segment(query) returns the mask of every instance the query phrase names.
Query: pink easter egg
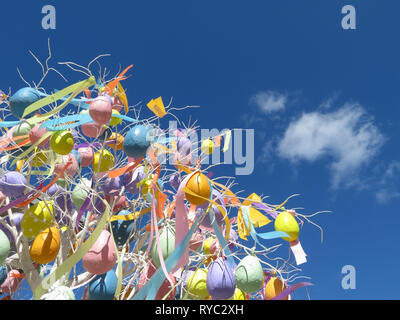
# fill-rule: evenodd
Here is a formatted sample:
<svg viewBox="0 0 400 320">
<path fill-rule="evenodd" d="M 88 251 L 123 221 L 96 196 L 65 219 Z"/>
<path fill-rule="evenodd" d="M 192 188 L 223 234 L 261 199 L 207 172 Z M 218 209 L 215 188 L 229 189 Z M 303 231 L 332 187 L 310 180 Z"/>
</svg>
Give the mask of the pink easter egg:
<svg viewBox="0 0 400 320">
<path fill-rule="evenodd" d="M 47 133 L 47 132 L 46 128 L 44 128 L 40 129 L 41 123 L 40 123 L 36 125 L 30 130 L 29 137 L 32 144 L 33 144 L 40 140 L 39 139 Z M 39 148 L 44 149 L 49 141 L 51 137 L 48 137 L 48 138 L 41 142 L 38 146 Z"/>
<path fill-rule="evenodd" d="M 100 96 L 96 98 L 90 103 L 89 113 L 92 119 L 96 122 L 100 124 L 106 124 L 110 121 L 112 113 L 112 106 L 110 101 L 107 97 L 101 96 Z"/>
<path fill-rule="evenodd" d="M 219 241 L 216 239 L 214 239 L 210 247 L 210 253 L 213 254 L 215 253 L 217 249 L 220 249 Z"/>
<path fill-rule="evenodd" d="M 189 249 L 195 251 L 197 251 L 201 246 L 204 240 L 204 236 L 201 233 L 197 232 L 195 233 L 194 233 L 190 241 L 189 242 Z"/>
<path fill-rule="evenodd" d="M 116 262 L 117 258 L 115 248 L 113 242 L 112 237 L 109 231 L 103 230 L 98 238 L 91 248 L 85 255 L 82 259 L 82 264 L 85 269 L 89 272 L 98 275 L 106 273 L 111 270 L 114 266 Z"/>
<path fill-rule="evenodd" d="M 6 280 L 3 283 L 0 287 L 0 289 L 2 293 L 11 294 L 17 290 L 20 283 L 23 279 L 22 277 L 18 277 L 22 275 L 21 274 L 18 270 L 12 270 L 8 272 Z"/>
<path fill-rule="evenodd" d="M 94 152 L 92 148 L 88 147 L 83 147 L 85 148 L 79 148 L 78 151 L 81 161 L 81 165 L 82 167 L 86 167 L 92 164 L 94 156 Z"/>
<path fill-rule="evenodd" d="M 81 126 L 81 127 L 83 134 L 87 136 L 88 137 L 95 138 L 103 134 L 105 130 L 105 128 L 100 124 L 96 122 L 92 122 L 90 123 L 86 123 Z"/>
<path fill-rule="evenodd" d="M 72 154 L 68 154 L 68 155 L 61 156 L 61 159 L 57 160 L 56 164 L 55 165 L 54 173 L 57 174 L 63 169 L 70 159 L 72 162 L 72 164 L 64 171 L 64 175 L 71 177 L 74 176 L 78 169 L 78 163 L 76 159 Z"/>
</svg>

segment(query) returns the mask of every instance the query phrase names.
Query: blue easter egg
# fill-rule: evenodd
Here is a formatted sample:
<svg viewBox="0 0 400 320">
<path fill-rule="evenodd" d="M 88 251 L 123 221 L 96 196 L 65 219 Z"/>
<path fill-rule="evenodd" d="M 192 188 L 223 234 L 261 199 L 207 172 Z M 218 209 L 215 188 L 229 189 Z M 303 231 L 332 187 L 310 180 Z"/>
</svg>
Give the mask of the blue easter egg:
<svg viewBox="0 0 400 320">
<path fill-rule="evenodd" d="M 111 222 L 112 231 L 114 238 L 114 239 L 118 246 L 122 246 L 123 245 L 127 242 L 128 238 L 132 231 L 134 226 L 134 224 L 133 220 L 126 221 L 124 220 L 115 220 Z M 118 211 L 117 215 L 127 215 L 131 213 L 131 212 L 127 210 L 123 210 L 119 212 Z"/>
<path fill-rule="evenodd" d="M 89 284 L 89 296 L 91 300 L 113 300 L 114 295 L 117 287 L 117 277 L 114 271 L 110 269 L 107 273 L 96 276 Z"/>
<path fill-rule="evenodd" d="M 26 108 L 33 103 L 41 99 L 39 95 L 35 89 L 29 87 L 25 87 L 25 88 L 20 89 L 11 97 L 10 102 L 10 110 L 12 114 L 16 117 L 21 119 Z M 33 114 L 30 114 L 26 116 L 30 116 Z"/>
<path fill-rule="evenodd" d="M 149 126 L 137 125 L 130 129 L 124 138 L 123 148 L 125 152 L 129 157 L 138 158 L 146 155 L 146 153 L 151 141 L 150 134 L 151 127 Z"/>
</svg>

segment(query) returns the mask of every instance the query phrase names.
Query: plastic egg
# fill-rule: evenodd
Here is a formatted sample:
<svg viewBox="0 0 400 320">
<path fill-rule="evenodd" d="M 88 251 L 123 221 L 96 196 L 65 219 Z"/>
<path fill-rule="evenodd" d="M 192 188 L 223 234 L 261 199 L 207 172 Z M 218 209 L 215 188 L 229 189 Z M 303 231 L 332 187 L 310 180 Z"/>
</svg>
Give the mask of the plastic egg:
<svg viewBox="0 0 400 320">
<path fill-rule="evenodd" d="M 65 155 L 69 154 L 72 150 L 74 146 L 75 141 L 74 140 L 73 134 L 68 130 L 64 130 L 62 131 L 58 131 L 54 133 L 51 137 L 50 142 L 50 148 L 56 153 L 61 155 Z"/>
<path fill-rule="evenodd" d="M 49 293 L 41 297 L 45 300 L 76 300 L 75 294 L 74 293 L 71 288 L 64 286 L 60 286 L 56 288 Z"/>
<path fill-rule="evenodd" d="M 272 277 L 267 283 L 265 287 L 265 291 L 264 292 L 266 301 L 267 300 L 269 300 L 273 298 L 279 294 L 284 290 L 286 289 L 286 287 L 280 279 L 276 277 Z M 288 297 L 287 297 L 283 300 L 288 300 Z"/>
<path fill-rule="evenodd" d="M 39 141 L 41 137 L 42 137 L 47 133 L 47 129 L 45 128 L 40 128 L 41 124 L 42 123 L 39 123 L 32 128 L 29 133 L 29 137 L 32 144 L 34 144 L 38 141 Z M 50 139 L 50 137 L 48 137 L 38 145 L 38 148 L 43 149 L 49 143 Z"/>
<path fill-rule="evenodd" d="M 227 299 L 233 296 L 235 289 L 235 278 L 233 273 L 231 269 L 227 264 L 227 260 L 223 258 L 218 258 L 209 265 L 208 270 L 206 285 L 207 285 L 207 290 L 213 299 Z"/>
<path fill-rule="evenodd" d="M 137 125 L 132 127 L 126 135 L 124 139 L 123 149 L 126 154 L 130 157 L 137 158 L 145 156 L 148 149 L 151 141 L 149 133 L 152 128 L 149 126 Z"/>
<path fill-rule="evenodd" d="M 22 213 L 13 213 L 12 216 L 12 220 L 18 232 L 20 232 L 21 228 L 20 226 L 23 215 Z M 14 242 L 14 238 L 8 229 L 6 229 L 1 223 L 0 226 L 0 230 L 1 230 L 5 233 L 8 238 L 10 242 Z M 7 216 L 3 218 L 5 222 L 11 226 L 10 221 L 8 216 Z"/>
<path fill-rule="evenodd" d="M 179 173 L 174 173 L 174 174 L 170 176 L 169 183 L 171 186 L 172 187 L 177 189 L 179 187 L 180 183 L 180 177 Z"/>
<path fill-rule="evenodd" d="M 85 123 L 81 125 L 81 127 L 82 133 L 88 137 L 92 138 L 96 138 L 103 134 L 105 129 L 103 125 L 95 122 L 90 122 L 92 123 Z"/>
<path fill-rule="evenodd" d="M 30 256 L 33 261 L 42 264 L 46 264 L 52 262 L 56 258 L 60 248 L 60 235 L 58 230 L 55 226 L 50 228 L 47 228 L 38 234 L 34 240 L 30 248 Z"/>
<path fill-rule="evenodd" d="M 101 151 L 95 153 L 94 156 L 93 164 L 93 168 L 95 172 L 102 172 L 109 171 L 114 165 L 114 157 L 108 150 L 104 149 Z"/>
<path fill-rule="evenodd" d="M 89 109 L 89 113 L 92 119 L 96 122 L 100 124 L 106 124 L 110 121 L 112 113 L 112 105 L 110 101 L 107 97 L 101 96 L 100 96 L 91 101 Z"/>
<path fill-rule="evenodd" d="M 5 266 L 0 266 L 0 286 L 2 285 L 7 278 L 7 267 Z"/>
<path fill-rule="evenodd" d="M 27 184 L 26 178 L 21 173 L 14 171 L 10 171 L 5 174 L 1 177 L 0 184 L 0 191 L 5 195 L 11 198 L 14 198 L 23 195 L 24 192 Z"/>
<path fill-rule="evenodd" d="M 246 300 L 246 296 L 245 292 L 244 292 L 238 288 L 235 288 L 235 291 L 233 296 L 233 300 Z"/>
<path fill-rule="evenodd" d="M 114 196 L 114 202 L 113 213 L 115 213 L 124 209 L 128 207 L 129 207 L 129 205 L 126 200 L 126 198 L 123 194 L 121 197 L 117 196 Z"/>
<path fill-rule="evenodd" d="M 186 199 L 192 204 L 199 205 L 205 204 L 210 197 L 211 191 L 210 185 L 208 179 L 203 173 L 197 172 L 188 180 L 186 186 L 194 195 L 185 192 Z"/>
<path fill-rule="evenodd" d="M 175 298 L 176 292 L 176 287 L 172 290 L 171 291 L 171 286 L 169 281 L 166 278 L 161 285 L 155 297 L 155 300 L 160 300 L 164 298 L 164 296 L 166 296 L 165 300 L 172 300 Z M 153 263 L 148 263 L 150 264 L 146 266 L 139 279 L 138 289 L 141 290 L 148 280 L 153 276 L 156 271 L 156 270 L 153 265 Z M 176 281 L 175 277 L 171 274 L 169 275 L 173 285 L 175 285 Z"/>
<path fill-rule="evenodd" d="M 189 243 L 189 249 L 193 251 L 196 251 L 200 249 L 202 245 L 204 240 L 204 236 L 199 232 L 195 232 L 192 237 Z"/>
<path fill-rule="evenodd" d="M 85 255 L 82 259 L 82 265 L 88 272 L 99 275 L 103 274 L 111 270 L 114 266 L 117 258 L 114 244 L 110 234 L 107 230 L 103 230 L 98 238 L 91 248 Z"/>
<path fill-rule="evenodd" d="M 92 148 L 90 147 L 84 147 L 82 148 L 78 148 L 77 152 L 78 152 L 80 159 L 80 164 L 82 167 L 86 167 L 92 164 L 94 157 L 94 152 Z"/>
<path fill-rule="evenodd" d="M 207 278 L 208 270 L 203 268 L 199 268 L 190 276 L 186 284 L 186 287 L 188 292 L 192 298 L 197 299 L 203 299 L 209 296 L 209 294 L 207 288 Z"/>
<path fill-rule="evenodd" d="M 212 244 L 215 239 L 216 238 L 210 237 L 209 237 L 204 241 L 203 248 L 203 252 L 208 255 L 211 254 L 210 249 Z"/>
<path fill-rule="evenodd" d="M 211 209 L 214 215 L 214 218 L 217 223 L 218 226 L 220 226 L 224 223 L 225 219 L 225 217 L 227 214 L 224 207 L 222 205 L 219 209 L 216 205 L 212 205 Z M 201 216 L 205 214 L 205 216 L 201 224 L 201 226 L 207 229 L 209 229 L 213 228 L 212 226 L 212 222 L 210 216 L 210 212 L 206 215 L 206 210 L 198 209 L 196 211 L 196 215 Z"/>
<path fill-rule="evenodd" d="M 203 141 L 201 145 L 201 149 L 202 153 L 209 155 L 213 153 L 214 149 L 214 143 L 211 139 L 207 139 Z"/>
<path fill-rule="evenodd" d="M 288 211 L 283 211 L 276 217 L 274 225 L 276 231 L 281 231 L 286 233 L 289 237 L 283 237 L 284 240 L 289 241 L 293 241 L 297 239 L 299 234 L 299 226 L 296 220 L 291 213 L 287 212 Z"/>
<path fill-rule="evenodd" d="M 11 97 L 10 102 L 10 110 L 13 115 L 18 118 L 21 119 L 26 108 L 30 105 L 39 100 L 40 100 L 40 96 L 39 95 L 34 88 L 26 87 L 20 89 Z M 25 116 L 27 117 L 32 116 L 32 113 L 29 114 Z"/>
<path fill-rule="evenodd" d="M 88 286 L 89 298 L 92 300 L 113 300 L 117 285 L 118 280 L 116 275 L 114 271 L 111 270 L 106 273 L 98 275 L 90 282 Z"/>
<path fill-rule="evenodd" d="M 71 194 L 71 198 L 75 206 L 79 209 L 80 209 L 87 197 L 88 197 L 89 193 L 88 189 L 84 186 L 81 184 L 77 184 L 79 185 L 76 185 Z"/>
<path fill-rule="evenodd" d="M 20 282 L 24 279 L 19 276 L 23 275 L 17 270 L 15 269 L 8 272 L 6 280 L 3 283 L 0 287 L 0 291 L 4 294 L 11 294 L 15 292 L 18 289 Z"/>
<path fill-rule="evenodd" d="M 114 239 L 118 246 L 123 246 L 127 241 L 133 229 L 134 225 L 134 220 L 115 220 L 111 222 L 112 231 L 113 233 Z M 131 212 L 126 210 L 122 210 L 117 213 L 117 215 L 127 215 L 131 213 Z"/>
<path fill-rule="evenodd" d="M 144 167 L 142 166 L 124 175 L 123 182 L 124 182 L 125 190 L 129 193 L 133 194 L 137 194 L 141 188 L 136 185 L 140 182 L 145 178 Z"/>
<path fill-rule="evenodd" d="M 43 230 L 47 228 L 51 227 L 54 222 L 53 220 L 54 210 L 52 202 L 48 201 L 41 201 L 26 210 L 24 215 L 21 221 L 21 229 L 24 235 L 29 238 L 33 239 Z"/>
<path fill-rule="evenodd" d="M 170 256 L 175 249 L 175 231 L 174 227 L 170 226 L 164 226 L 161 230 L 159 236 L 162 254 L 164 261 Z M 158 247 L 155 240 L 154 239 L 152 246 L 151 255 L 154 263 L 156 267 L 160 267 L 161 265 L 158 252 Z"/>
<path fill-rule="evenodd" d="M 3 264 L 9 253 L 10 249 L 10 242 L 6 234 L 1 230 L 0 231 L 0 264 Z"/>
<path fill-rule="evenodd" d="M 46 164 L 48 161 L 47 151 L 42 151 L 38 148 L 35 148 L 34 153 L 34 155 L 31 161 L 32 166 L 37 168 L 42 166 Z"/>
<path fill-rule="evenodd" d="M 68 154 L 63 156 L 57 157 L 55 164 L 54 173 L 57 174 L 65 167 L 68 162 L 72 162 L 71 163 L 66 169 L 64 172 L 64 176 L 73 177 L 77 171 L 78 169 L 78 163 L 76 159 L 72 154 Z"/>
<path fill-rule="evenodd" d="M 13 137 L 15 142 L 18 143 L 22 142 L 27 139 L 25 138 L 16 139 L 18 138 L 18 137 L 26 135 L 29 135 L 30 131 L 31 131 L 32 127 L 29 123 L 25 122 L 21 122 L 21 123 L 15 126 L 13 133 Z M 31 143 L 27 144 L 26 145 L 26 146 L 31 145 Z"/>
<path fill-rule="evenodd" d="M 109 143 L 108 145 L 110 148 L 118 150 L 122 150 L 123 148 L 124 141 L 124 137 L 120 134 L 113 132 L 107 140 L 108 141 L 116 140 L 112 143 Z"/>
<path fill-rule="evenodd" d="M 61 189 L 61 190 L 57 195 L 55 198 L 55 202 L 58 206 L 58 209 L 56 206 L 56 210 L 60 210 L 65 213 L 72 213 L 73 208 L 73 204 L 72 199 L 70 193 L 67 193 L 65 190 Z"/>
<path fill-rule="evenodd" d="M 254 256 L 248 255 L 240 261 L 238 265 L 235 270 L 235 278 L 236 286 L 243 291 L 247 293 L 252 293 L 257 291 L 261 289 L 264 281 L 264 273 L 261 265 L 258 259 Z"/>
<path fill-rule="evenodd" d="M 120 177 L 112 178 L 104 177 L 106 178 L 101 179 L 100 184 L 103 191 L 105 195 L 113 196 L 119 194 L 121 190 L 122 184 Z"/>
<path fill-rule="evenodd" d="M 110 119 L 109 125 L 111 126 L 115 126 L 122 123 L 122 119 L 118 117 L 113 116 L 116 115 L 120 115 L 120 112 L 118 110 L 114 109 L 112 111 L 111 121 Z"/>
</svg>

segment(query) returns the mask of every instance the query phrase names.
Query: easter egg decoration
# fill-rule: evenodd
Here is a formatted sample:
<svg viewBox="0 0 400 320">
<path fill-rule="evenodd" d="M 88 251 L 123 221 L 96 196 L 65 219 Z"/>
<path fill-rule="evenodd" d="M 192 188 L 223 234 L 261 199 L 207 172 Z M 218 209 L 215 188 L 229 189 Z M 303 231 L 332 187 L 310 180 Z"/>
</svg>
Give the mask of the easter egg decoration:
<svg viewBox="0 0 400 320">
<path fill-rule="evenodd" d="M 40 150 L 39 148 L 35 148 L 34 150 L 33 157 L 31 160 L 31 164 L 33 168 L 34 167 L 38 168 L 45 165 L 47 162 L 48 164 L 48 152 Z"/>
<path fill-rule="evenodd" d="M 91 101 L 89 109 L 89 113 L 92 119 L 96 122 L 100 124 L 106 124 L 110 121 L 112 113 L 112 105 L 110 101 L 107 97 L 101 96 L 100 96 Z"/>
<path fill-rule="evenodd" d="M 41 201 L 26 210 L 23 217 L 21 221 L 21 229 L 23 234 L 27 237 L 33 239 L 43 230 L 47 228 L 51 227 L 54 222 L 53 216 L 54 214 L 54 209 L 52 201 Z"/>
<path fill-rule="evenodd" d="M 81 167 L 87 167 L 91 165 L 93 161 L 94 157 L 94 152 L 92 148 L 90 147 L 81 147 L 83 148 L 78 148 L 77 152 L 78 152 L 80 159 L 80 163 Z"/>
<path fill-rule="evenodd" d="M 279 294 L 284 290 L 287 288 L 285 284 L 279 278 L 275 277 L 271 277 L 267 283 L 265 287 L 265 291 L 264 292 L 266 301 L 267 300 L 269 300 L 273 298 Z M 288 300 L 288 297 L 287 297 L 283 300 Z"/>
<path fill-rule="evenodd" d="M 109 123 L 110 126 L 115 126 L 122 123 L 122 119 L 118 117 L 114 116 L 116 115 L 120 115 L 120 112 L 118 110 L 114 109 L 112 109 L 112 113 L 110 122 Z"/>
<path fill-rule="evenodd" d="M 52 262 L 56 258 L 60 248 L 60 235 L 58 230 L 55 226 L 50 228 L 47 228 L 38 234 L 31 245 L 30 250 L 30 256 L 33 261 L 42 264 L 46 264 Z"/>
<path fill-rule="evenodd" d="M 0 180 L 0 191 L 5 195 L 11 198 L 14 198 L 23 194 L 25 190 L 27 183 L 25 176 L 18 172 L 14 171 L 9 171 L 2 176 Z"/>
<path fill-rule="evenodd" d="M 124 137 L 120 134 L 113 132 L 107 140 L 107 145 L 111 148 L 117 150 L 122 150 L 123 148 L 124 141 Z"/>
<path fill-rule="evenodd" d="M 3 263 L 7 257 L 10 251 L 10 242 L 6 234 L 1 230 L 0 231 L 0 264 L 4 264 Z"/>
<path fill-rule="evenodd" d="M 91 248 L 85 255 L 82 259 L 82 265 L 88 272 L 99 275 L 104 274 L 111 270 L 114 266 L 117 258 L 115 248 L 112 237 L 109 231 L 103 230 L 98 238 Z"/>
<path fill-rule="evenodd" d="M 203 154 L 209 155 L 213 153 L 215 146 L 214 148 L 214 143 L 211 139 L 207 139 L 203 141 L 201 145 L 201 150 Z"/>
<path fill-rule="evenodd" d="M 96 173 L 108 171 L 114 166 L 114 157 L 108 150 L 104 149 L 101 151 L 99 151 L 94 154 L 93 165 L 93 169 Z"/>
<path fill-rule="evenodd" d="M 186 284 L 186 288 L 190 296 L 194 299 L 200 299 L 198 300 L 204 299 L 209 296 L 209 293 L 207 289 L 207 282 L 208 270 L 203 268 L 199 268 L 190 276 Z"/>
<path fill-rule="evenodd" d="M 209 237 L 204 241 L 203 246 L 203 252 L 208 255 L 211 254 L 210 249 L 212 244 L 215 239 L 214 237 Z"/>
<path fill-rule="evenodd" d="M 92 300 L 113 300 L 117 286 L 118 278 L 113 270 L 109 270 L 108 272 L 98 275 L 89 283 L 88 288 L 89 298 Z"/>
<path fill-rule="evenodd" d="M 211 191 L 210 185 L 207 177 L 203 174 L 199 172 L 195 172 L 190 178 L 187 182 L 186 187 L 191 193 L 185 192 L 186 199 L 192 204 L 199 205 L 205 204 L 210 197 Z"/>
<path fill-rule="evenodd" d="M 16 143 L 19 143 L 23 142 L 26 138 L 27 137 L 21 137 L 24 136 L 29 135 L 32 128 L 32 127 L 28 122 L 22 121 L 22 122 L 15 126 L 12 135 Z M 32 145 L 31 144 L 31 143 L 26 144 L 26 146 Z"/>
<path fill-rule="evenodd" d="M 27 87 L 19 89 L 17 92 L 16 91 L 10 100 L 10 110 L 13 115 L 18 118 L 21 119 L 26 108 L 30 105 L 39 100 L 40 100 L 40 96 L 36 90 L 32 88 L 28 87 Z M 32 116 L 32 112 L 26 116 L 27 117 L 28 117 Z"/>
<path fill-rule="evenodd" d="M 114 238 L 114 239 L 118 246 L 123 246 L 127 241 L 133 229 L 134 225 L 134 220 L 115 220 L 111 222 L 112 231 Z M 130 211 L 124 210 L 117 212 L 117 215 L 126 215 L 130 214 Z"/>
<path fill-rule="evenodd" d="M 261 289 L 263 284 L 264 278 L 264 273 L 261 265 L 257 257 L 250 255 L 248 255 L 240 261 L 238 265 L 235 270 L 235 278 L 236 286 L 243 291 L 247 293 L 253 293 Z"/>
<path fill-rule="evenodd" d="M 74 293 L 71 288 L 64 286 L 60 286 L 58 287 L 57 287 L 49 293 L 42 296 L 41 299 L 46 300 L 76 300 L 75 294 Z"/>
<path fill-rule="evenodd" d="M 213 299 L 227 299 L 231 298 L 234 294 L 235 290 L 235 277 L 231 269 L 227 264 L 227 260 L 224 258 L 218 258 L 211 263 L 208 268 L 207 280 L 206 283 L 208 292 Z"/>
<path fill-rule="evenodd" d="M 21 272 L 18 270 L 14 269 L 8 272 L 6 280 L 2 283 L 0 287 L 0 291 L 4 294 L 11 294 L 13 293 L 18 289 L 19 285 L 23 279 Z"/>
<path fill-rule="evenodd" d="M 233 296 L 233 300 L 246 300 L 246 296 L 245 292 L 244 292 L 238 288 L 236 286 L 235 291 Z"/>
<path fill-rule="evenodd" d="M 120 193 L 122 185 L 122 182 L 120 178 L 121 177 L 111 178 L 107 177 L 103 177 L 100 181 L 100 185 L 105 195 L 112 196 L 118 195 Z"/>
<path fill-rule="evenodd" d="M 274 226 L 276 231 L 281 231 L 286 233 L 289 237 L 283 237 L 284 240 L 289 241 L 293 241 L 297 239 L 299 234 L 299 226 L 296 220 L 291 213 L 287 212 L 288 211 L 283 211 L 276 217 Z"/>
<path fill-rule="evenodd" d="M 75 142 L 74 139 L 72 132 L 68 130 L 61 130 L 63 131 L 58 131 L 54 133 L 51 137 L 50 142 L 50 148 L 56 153 L 60 155 L 65 155 L 69 154 L 72 150 Z"/>
<path fill-rule="evenodd" d="M 160 241 L 161 250 L 164 261 L 168 258 L 171 253 L 175 250 L 175 227 L 165 225 L 160 231 L 159 237 Z M 161 265 L 159 257 L 158 248 L 156 241 L 154 241 L 152 245 L 151 256 L 155 265 L 158 269 Z"/>
<path fill-rule="evenodd" d="M 66 176 L 70 178 L 74 176 L 78 169 L 78 162 L 76 158 L 71 154 L 67 154 L 69 155 L 58 156 L 56 159 L 55 164 L 54 173 L 57 174 L 62 171 L 65 166 L 70 162 L 71 163 L 66 169 L 64 172 L 64 177 Z"/>
<path fill-rule="evenodd" d="M 83 180 L 75 186 L 71 194 L 72 203 L 73 202 L 77 209 L 80 209 L 89 194 L 90 182 L 87 180 Z"/>
<path fill-rule="evenodd" d="M 150 134 L 152 127 L 150 126 L 136 125 L 130 129 L 128 133 L 124 137 L 123 149 L 126 154 L 130 157 L 137 158 L 145 156 L 148 149 L 151 143 Z"/>
<path fill-rule="evenodd" d="M 141 188 L 138 184 L 140 182 L 145 178 L 144 167 L 142 166 L 124 175 L 123 181 L 125 189 L 128 193 L 135 194 L 133 195 L 138 194 Z"/>
<path fill-rule="evenodd" d="M 39 123 L 32 128 L 29 133 L 29 137 L 32 144 L 34 144 L 40 140 L 47 132 L 47 129 L 45 128 L 39 128 L 41 127 L 41 123 Z M 47 146 L 49 146 L 49 142 L 51 137 L 48 137 L 39 144 L 36 146 L 41 149 L 46 149 Z"/>
<path fill-rule="evenodd" d="M 81 129 L 83 134 L 88 137 L 91 138 L 96 138 L 103 134 L 105 130 L 105 128 L 103 125 L 96 122 L 91 122 L 89 123 L 85 123 L 81 125 Z"/>
<path fill-rule="evenodd" d="M 198 251 L 201 247 L 204 241 L 204 236 L 199 232 L 195 232 L 192 237 L 189 243 L 189 249 L 193 251 Z"/>
</svg>

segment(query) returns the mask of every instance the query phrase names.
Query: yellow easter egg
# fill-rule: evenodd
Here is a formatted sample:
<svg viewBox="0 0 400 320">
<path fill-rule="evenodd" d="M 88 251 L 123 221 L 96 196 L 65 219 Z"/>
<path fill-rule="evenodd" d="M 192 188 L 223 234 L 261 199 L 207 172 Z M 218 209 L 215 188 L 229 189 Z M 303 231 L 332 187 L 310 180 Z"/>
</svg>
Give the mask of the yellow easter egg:
<svg viewBox="0 0 400 320">
<path fill-rule="evenodd" d="M 214 143 L 211 139 L 207 139 L 203 141 L 201 145 L 201 150 L 203 153 L 208 155 L 213 153 L 214 149 Z"/>
<path fill-rule="evenodd" d="M 214 238 L 213 237 L 209 237 L 204 241 L 203 248 L 203 252 L 208 255 L 211 254 L 210 251 L 212 243 L 214 240 Z"/>
<path fill-rule="evenodd" d="M 187 282 L 186 287 L 188 292 L 192 298 L 197 299 L 204 299 L 209 296 L 206 283 L 208 270 L 203 268 L 199 268 L 190 276 Z"/>
<path fill-rule="evenodd" d="M 285 211 L 283 211 L 276 217 L 275 222 L 275 230 L 278 231 L 284 232 L 290 236 L 288 237 L 283 237 L 284 240 L 289 241 L 293 241 L 297 239 L 299 234 L 299 226 L 295 218 L 289 212 Z"/>
<path fill-rule="evenodd" d="M 112 114 L 109 124 L 110 126 L 114 126 L 122 123 L 122 119 L 114 116 L 112 115 L 120 115 L 119 111 L 114 109 L 112 109 Z"/>
<path fill-rule="evenodd" d="M 235 290 L 233 298 L 233 300 L 246 300 L 246 296 L 245 292 L 244 292 L 240 289 L 236 287 Z"/>
<path fill-rule="evenodd" d="M 108 150 L 104 149 L 101 151 L 95 153 L 94 155 L 93 164 L 93 168 L 95 172 L 102 172 L 109 171 L 114 165 L 114 157 Z"/>
<path fill-rule="evenodd" d="M 31 161 L 31 163 L 33 167 L 40 167 L 46 164 L 48 160 L 46 153 L 38 148 L 35 148 L 34 155 Z"/>
<path fill-rule="evenodd" d="M 72 150 L 74 146 L 75 141 L 71 131 L 67 130 L 62 130 L 64 131 L 58 131 L 54 133 L 51 137 L 50 142 L 50 148 L 56 153 L 61 155 L 65 155 L 69 154 Z"/>
<path fill-rule="evenodd" d="M 282 292 L 286 287 L 281 280 L 276 277 L 272 277 L 268 282 L 265 287 L 265 291 L 264 292 L 266 300 L 269 300 L 273 298 Z M 283 300 L 288 300 L 288 297 L 287 297 Z"/>
<path fill-rule="evenodd" d="M 121 134 L 115 133 L 113 132 L 109 138 L 108 137 L 107 141 L 116 141 L 107 145 L 110 147 L 110 148 L 118 150 L 122 150 L 123 148 L 124 138 Z"/>
<path fill-rule="evenodd" d="M 32 260 L 40 264 L 46 264 L 52 262 L 56 258 L 60 248 L 60 236 L 59 232 L 56 227 L 53 227 L 45 229 L 37 235 L 32 244 L 30 248 L 30 255 Z"/>
<path fill-rule="evenodd" d="M 47 228 L 51 227 L 53 224 L 53 219 L 54 209 L 52 201 L 41 201 L 26 210 L 23 217 L 21 221 L 21 230 L 24 235 L 29 238 L 33 239 L 42 231 Z"/>
<path fill-rule="evenodd" d="M 208 179 L 203 173 L 197 172 L 187 182 L 186 186 L 190 191 L 192 193 L 185 192 L 185 196 L 188 201 L 192 204 L 199 205 L 206 203 L 208 198 L 210 197 L 211 191 L 210 185 Z"/>
</svg>

